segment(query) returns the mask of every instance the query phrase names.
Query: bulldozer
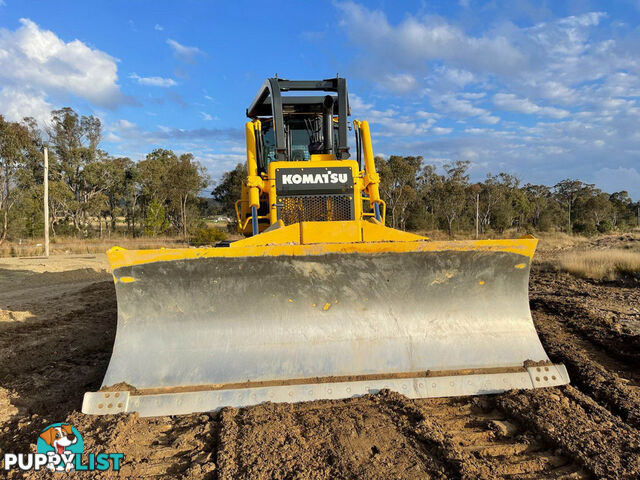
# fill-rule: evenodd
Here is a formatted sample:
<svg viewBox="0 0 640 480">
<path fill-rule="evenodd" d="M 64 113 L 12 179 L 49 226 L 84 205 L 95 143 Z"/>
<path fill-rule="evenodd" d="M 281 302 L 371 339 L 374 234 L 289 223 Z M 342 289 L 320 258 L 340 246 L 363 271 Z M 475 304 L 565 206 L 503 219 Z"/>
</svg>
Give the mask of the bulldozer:
<svg viewBox="0 0 640 480">
<path fill-rule="evenodd" d="M 440 241 L 385 226 L 386 214 L 367 121 L 351 121 L 346 79 L 342 78 L 296 82 L 275 77 L 266 80 L 246 111 L 246 174 L 236 208 L 238 230 L 247 238 L 206 248 L 177 248 L 132 251 L 116 247 L 107 251 L 117 294 L 118 320 L 112 355 L 100 391 L 85 393 L 82 411 L 90 415 L 135 412 L 142 416 L 174 415 L 216 410 L 226 406 L 243 407 L 266 402 L 294 402 L 355 397 L 390 389 L 411 398 L 479 395 L 568 384 L 566 367 L 551 363 L 536 333 L 528 303 L 529 271 L 538 240 L 530 236 L 516 239 Z"/>
</svg>

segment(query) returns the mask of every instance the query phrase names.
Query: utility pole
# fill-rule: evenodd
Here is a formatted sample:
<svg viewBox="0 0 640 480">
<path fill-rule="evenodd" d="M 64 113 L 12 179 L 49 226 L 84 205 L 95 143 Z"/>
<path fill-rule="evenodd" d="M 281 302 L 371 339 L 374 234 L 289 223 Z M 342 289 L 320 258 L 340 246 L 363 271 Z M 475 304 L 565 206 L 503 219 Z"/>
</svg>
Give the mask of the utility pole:
<svg viewBox="0 0 640 480">
<path fill-rule="evenodd" d="M 475 228 L 475 238 L 478 239 L 479 233 L 479 193 L 477 193 L 476 196 L 476 209 Z"/>
<path fill-rule="evenodd" d="M 45 145 L 44 150 L 44 176 L 43 180 L 44 192 L 44 235 L 45 257 L 49 257 L 50 250 L 49 241 L 49 220 L 48 185 L 48 176 L 49 171 L 48 158 L 48 149 Z"/>
</svg>

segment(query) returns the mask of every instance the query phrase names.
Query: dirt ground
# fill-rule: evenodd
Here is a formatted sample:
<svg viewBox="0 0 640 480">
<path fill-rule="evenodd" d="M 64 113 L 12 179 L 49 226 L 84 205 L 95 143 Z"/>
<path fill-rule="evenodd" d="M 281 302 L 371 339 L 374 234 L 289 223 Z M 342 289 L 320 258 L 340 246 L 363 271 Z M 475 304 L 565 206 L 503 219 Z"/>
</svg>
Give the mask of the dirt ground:
<svg viewBox="0 0 640 480">
<path fill-rule="evenodd" d="M 355 479 L 504 478 L 533 479 L 640 478 L 640 280 L 628 278 L 613 282 L 596 282 L 578 279 L 552 269 L 553 260 L 564 250 L 544 249 L 532 272 L 530 294 L 532 313 L 541 339 L 552 360 L 566 364 L 573 383 L 569 386 L 470 398 L 412 400 L 390 391 L 354 399 L 288 404 L 268 404 L 242 409 L 227 408 L 217 413 L 140 419 L 136 414 L 97 417 L 80 414 L 83 392 L 98 390 L 109 360 L 116 324 L 115 290 L 103 255 L 56 256 L 47 261 L 35 259 L 0 259 L 0 452 L 33 452 L 40 431 L 50 423 L 68 421 L 84 434 L 86 452 L 124 452 L 125 460 L 119 478 L 216 479 Z M 626 247 L 637 238 L 621 236 L 591 241 L 592 248 Z M 92 478 L 115 478 L 115 473 L 94 473 Z M 32 473 L 26 478 L 45 478 L 49 473 Z M 20 478 L 22 474 L 12 471 L 8 478 Z"/>
</svg>

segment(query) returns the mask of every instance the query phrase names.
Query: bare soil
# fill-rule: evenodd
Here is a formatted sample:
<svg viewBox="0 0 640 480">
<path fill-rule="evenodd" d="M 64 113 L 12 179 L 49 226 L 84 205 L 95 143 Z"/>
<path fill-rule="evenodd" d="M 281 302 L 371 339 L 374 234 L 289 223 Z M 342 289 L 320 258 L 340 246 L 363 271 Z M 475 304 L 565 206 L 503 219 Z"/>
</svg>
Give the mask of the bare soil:
<svg viewBox="0 0 640 480">
<path fill-rule="evenodd" d="M 39 432 L 50 423 L 68 421 L 84 434 L 85 452 L 123 452 L 126 458 L 119 476 L 113 472 L 95 473 L 92 478 L 240 479 L 489 479 L 494 478 L 535 479 L 640 478 L 640 281 L 629 277 L 612 283 L 576 279 L 551 267 L 555 252 L 548 252 L 533 268 L 530 292 L 532 312 L 541 339 L 552 360 L 566 364 L 573 383 L 569 386 L 531 391 L 516 391 L 494 396 L 412 400 L 394 392 L 337 401 L 321 401 L 293 404 L 267 404 L 241 409 L 228 408 L 216 413 L 140 419 L 136 414 L 113 416 L 88 416 L 80 413 L 83 392 L 98 390 L 109 360 L 116 324 L 116 304 L 114 286 L 101 256 L 71 257 L 56 257 L 53 263 L 31 260 L 0 265 L 0 452 L 33 452 Z M 594 248 L 620 248 L 627 240 L 614 237 L 592 241 Z M 25 478 L 44 478 L 48 473 L 29 473 Z M 8 478 L 20 478 L 23 474 L 11 471 Z"/>
</svg>

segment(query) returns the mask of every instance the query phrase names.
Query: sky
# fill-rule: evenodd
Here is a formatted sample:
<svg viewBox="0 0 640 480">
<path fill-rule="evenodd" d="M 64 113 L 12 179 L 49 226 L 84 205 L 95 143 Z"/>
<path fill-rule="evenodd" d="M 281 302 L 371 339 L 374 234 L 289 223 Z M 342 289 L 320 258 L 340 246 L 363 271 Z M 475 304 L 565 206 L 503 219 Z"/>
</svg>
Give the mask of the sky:
<svg viewBox="0 0 640 480">
<path fill-rule="evenodd" d="M 509 172 L 525 182 L 552 185 L 565 178 L 576 178 L 610 192 L 627 190 L 636 201 L 640 198 L 640 1 L 437 1 L 291 1 L 287 2 L 119 0 L 99 1 L 57 1 L 0 0 L 0 113 L 14 122 L 30 115 L 46 126 L 52 109 L 70 106 L 81 114 L 98 116 L 103 124 L 102 148 L 112 154 L 139 160 L 154 148 L 169 148 L 179 153 L 192 152 L 206 168 L 214 181 L 244 159 L 244 112 L 266 77 L 295 79 L 347 77 L 352 117 L 370 122 L 376 155 L 422 155 L 427 162 L 441 166 L 457 160 L 471 161 L 471 180 L 480 181 L 489 173 Z"/>
</svg>

